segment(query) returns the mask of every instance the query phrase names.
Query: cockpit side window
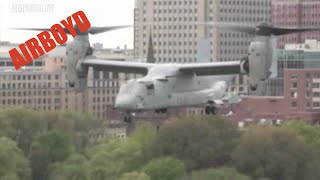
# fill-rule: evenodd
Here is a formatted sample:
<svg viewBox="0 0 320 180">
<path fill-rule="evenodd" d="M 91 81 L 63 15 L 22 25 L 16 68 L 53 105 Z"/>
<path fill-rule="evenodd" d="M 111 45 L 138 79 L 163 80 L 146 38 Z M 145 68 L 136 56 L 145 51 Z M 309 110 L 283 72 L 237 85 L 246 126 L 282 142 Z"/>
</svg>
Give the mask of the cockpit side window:
<svg viewBox="0 0 320 180">
<path fill-rule="evenodd" d="M 154 90 L 154 84 L 149 84 L 147 85 L 146 86 L 147 90 Z"/>
<path fill-rule="evenodd" d="M 146 87 L 148 96 L 150 96 L 154 95 L 155 88 L 153 83 L 149 84 L 147 84 Z"/>
</svg>

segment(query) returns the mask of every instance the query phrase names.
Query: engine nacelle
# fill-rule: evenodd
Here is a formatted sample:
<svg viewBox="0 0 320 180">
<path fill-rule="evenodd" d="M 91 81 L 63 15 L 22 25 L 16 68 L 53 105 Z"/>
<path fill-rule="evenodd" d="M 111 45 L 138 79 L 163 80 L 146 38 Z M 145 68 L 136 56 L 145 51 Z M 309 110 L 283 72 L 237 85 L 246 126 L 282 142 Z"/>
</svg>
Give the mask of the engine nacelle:
<svg viewBox="0 0 320 180">
<path fill-rule="evenodd" d="M 250 87 L 251 90 L 256 90 L 257 86 L 260 81 L 264 81 L 269 78 L 270 74 L 270 70 L 272 62 L 272 48 L 269 43 L 268 41 L 264 42 L 258 42 L 260 41 L 256 42 L 252 42 L 249 47 L 249 52 L 247 57 L 242 58 L 241 63 L 241 69 L 242 73 L 245 73 L 249 75 L 248 83 Z"/>
<path fill-rule="evenodd" d="M 83 91 L 87 86 L 87 69 L 81 66 L 81 60 L 82 60 L 87 56 L 89 51 L 92 51 L 91 46 L 90 48 L 89 43 L 83 43 L 85 42 L 75 40 L 71 42 L 67 43 L 67 50 L 66 57 L 67 65 L 68 79 L 69 85 L 70 87 L 74 87 L 77 91 Z"/>
<path fill-rule="evenodd" d="M 249 62 L 249 58 L 250 57 L 246 56 L 240 59 L 242 60 L 240 60 L 241 66 L 241 74 L 249 74 L 250 70 Z"/>
</svg>

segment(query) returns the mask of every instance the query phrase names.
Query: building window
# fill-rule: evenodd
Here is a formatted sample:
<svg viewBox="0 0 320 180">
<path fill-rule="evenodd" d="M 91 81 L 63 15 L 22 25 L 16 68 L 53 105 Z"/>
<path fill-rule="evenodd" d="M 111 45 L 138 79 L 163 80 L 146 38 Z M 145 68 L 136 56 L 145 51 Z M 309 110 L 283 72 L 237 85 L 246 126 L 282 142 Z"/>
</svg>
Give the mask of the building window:
<svg viewBox="0 0 320 180">
<path fill-rule="evenodd" d="M 295 80 L 298 79 L 298 75 L 296 74 L 292 74 L 291 77 L 291 79 Z"/>
<path fill-rule="evenodd" d="M 295 101 L 291 102 L 291 108 L 297 108 L 297 103 L 298 102 Z"/>
<path fill-rule="evenodd" d="M 320 88 L 320 83 L 313 83 L 313 88 Z"/>
<path fill-rule="evenodd" d="M 297 98 L 298 94 L 298 92 L 294 91 L 292 91 L 291 94 L 291 98 Z"/>
<path fill-rule="evenodd" d="M 307 102 L 306 107 L 309 108 L 311 107 L 311 103 L 309 102 Z"/>
<path fill-rule="evenodd" d="M 320 78 L 320 73 L 314 73 L 314 78 Z"/>
<path fill-rule="evenodd" d="M 306 73 L 306 78 L 311 78 L 311 77 L 310 73 Z"/>
<path fill-rule="evenodd" d="M 311 95 L 310 91 L 307 91 L 306 93 L 306 97 L 309 98 Z"/>
<path fill-rule="evenodd" d="M 297 88 L 298 85 L 297 82 L 292 82 L 291 84 L 291 88 Z"/>
<path fill-rule="evenodd" d="M 306 82 L 306 88 L 311 88 L 311 83 L 310 82 Z"/>
<path fill-rule="evenodd" d="M 313 92 L 313 97 L 320 97 L 320 92 Z"/>
<path fill-rule="evenodd" d="M 313 102 L 313 107 L 315 108 L 319 108 L 320 106 L 320 102 Z"/>
</svg>

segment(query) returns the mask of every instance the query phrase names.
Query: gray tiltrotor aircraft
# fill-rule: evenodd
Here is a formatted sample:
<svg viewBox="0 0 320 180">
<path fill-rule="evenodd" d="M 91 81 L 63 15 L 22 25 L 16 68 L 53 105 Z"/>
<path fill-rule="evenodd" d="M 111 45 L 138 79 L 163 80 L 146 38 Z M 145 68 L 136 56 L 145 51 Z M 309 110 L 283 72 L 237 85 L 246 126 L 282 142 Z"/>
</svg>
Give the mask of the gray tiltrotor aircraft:
<svg viewBox="0 0 320 180">
<path fill-rule="evenodd" d="M 215 114 L 215 104 L 225 97 L 228 84 L 233 78 L 235 74 L 249 74 L 248 84 L 252 91 L 256 90 L 260 82 L 269 78 L 271 74 L 270 70 L 272 63 L 273 42 L 271 37 L 291 33 L 307 31 L 317 29 L 299 28 L 290 28 L 274 27 L 262 22 L 257 26 L 252 26 L 232 24 L 219 24 L 218 28 L 255 35 L 255 39 L 249 44 L 248 56 L 242 58 L 234 62 L 207 62 L 211 59 L 199 59 L 204 57 L 197 56 L 200 63 L 174 64 L 160 64 L 116 61 L 99 59 L 91 55 L 93 52 L 90 46 L 88 35 L 126 27 L 127 26 L 105 27 L 91 27 L 86 33 L 82 33 L 74 38 L 73 42 L 68 42 L 66 55 L 69 85 L 79 90 L 83 90 L 86 86 L 88 68 L 92 67 L 96 70 L 141 74 L 144 76 L 137 79 L 132 79 L 121 85 L 114 107 L 126 113 L 124 119 L 127 123 L 132 120 L 132 113 L 137 111 L 154 110 L 160 113 L 165 113 L 169 107 L 188 106 L 204 106 L 206 114 Z M 43 29 L 27 29 L 30 30 L 45 30 Z"/>
</svg>

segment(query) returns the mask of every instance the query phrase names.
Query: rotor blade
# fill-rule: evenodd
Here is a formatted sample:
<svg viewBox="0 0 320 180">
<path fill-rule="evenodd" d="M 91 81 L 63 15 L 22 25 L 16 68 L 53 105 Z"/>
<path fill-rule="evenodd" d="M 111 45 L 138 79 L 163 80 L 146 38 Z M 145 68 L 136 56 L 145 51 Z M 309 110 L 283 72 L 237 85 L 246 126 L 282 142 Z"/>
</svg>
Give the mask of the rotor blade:
<svg viewBox="0 0 320 180">
<path fill-rule="evenodd" d="M 319 28 L 298 28 L 282 27 L 270 27 L 271 32 L 270 33 L 276 36 L 288 34 L 295 33 L 310 31 L 318 31 L 320 30 L 320 26 Z"/>
<path fill-rule="evenodd" d="M 231 23 L 216 22 L 214 23 L 210 22 L 206 22 L 202 23 L 196 23 L 199 25 L 203 25 L 215 28 L 219 30 L 228 31 L 238 32 L 250 34 L 255 34 L 256 32 L 256 26 L 252 25 L 241 24 Z"/>
<path fill-rule="evenodd" d="M 115 26 L 97 27 L 92 27 L 86 32 L 80 32 L 78 27 L 76 25 L 74 28 L 78 35 L 83 34 L 87 34 L 89 32 L 91 34 L 97 34 L 114 30 L 125 28 L 132 27 L 129 25 L 123 25 L 121 26 Z M 12 28 L 11 29 L 18 30 L 22 30 L 39 31 L 49 31 L 52 29 L 44 28 Z M 63 28 L 63 29 L 66 34 L 70 34 L 69 30 L 68 30 L 65 28 Z"/>
<path fill-rule="evenodd" d="M 37 31 L 50 31 L 50 29 L 44 28 L 11 28 L 9 29 L 18 30 L 24 30 Z"/>
<path fill-rule="evenodd" d="M 92 27 L 89 29 L 89 33 L 95 35 L 93 34 L 97 34 L 110 31 L 119 29 L 131 27 L 130 25 L 123 25 L 121 26 L 115 26 L 99 27 Z"/>
<path fill-rule="evenodd" d="M 256 26 L 250 25 L 237 24 L 233 24 L 221 23 L 222 24 L 217 24 L 217 28 L 222 30 L 238 32 L 242 33 L 251 34 L 253 35 L 256 34 Z"/>
<path fill-rule="evenodd" d="M 16 30 L 20 30 L 35 31 L 51 31 L 51 29 L 45 28 L 11 28 L 10 29 Z M 70 35 L 71 33 L 65 28 L 63 28 L 63 29 L 65 33 Z M 78 33 L 77 28 L 76 30 L 79 35 L 81 33 Z"/>
<path fill-rule="evenodd" d="M 269 36 L 273 35 L 277 36 L 294 33 L 310 31 L 315 31 L 320 30 L 320 27 L 307 28 L 303 27 L 304 28 L 296 27 L 276 27 L 266 24 L 258 24 L 257 26 L 253 25 L 242 24 L 230 23 L 225 23 L 221 22 L 219 23 L 200 23 L 202 24 L 216 28 L 220 30 L 229 31 L 239 32 L 248 34 L 265 36 Z"/>
</svg>

